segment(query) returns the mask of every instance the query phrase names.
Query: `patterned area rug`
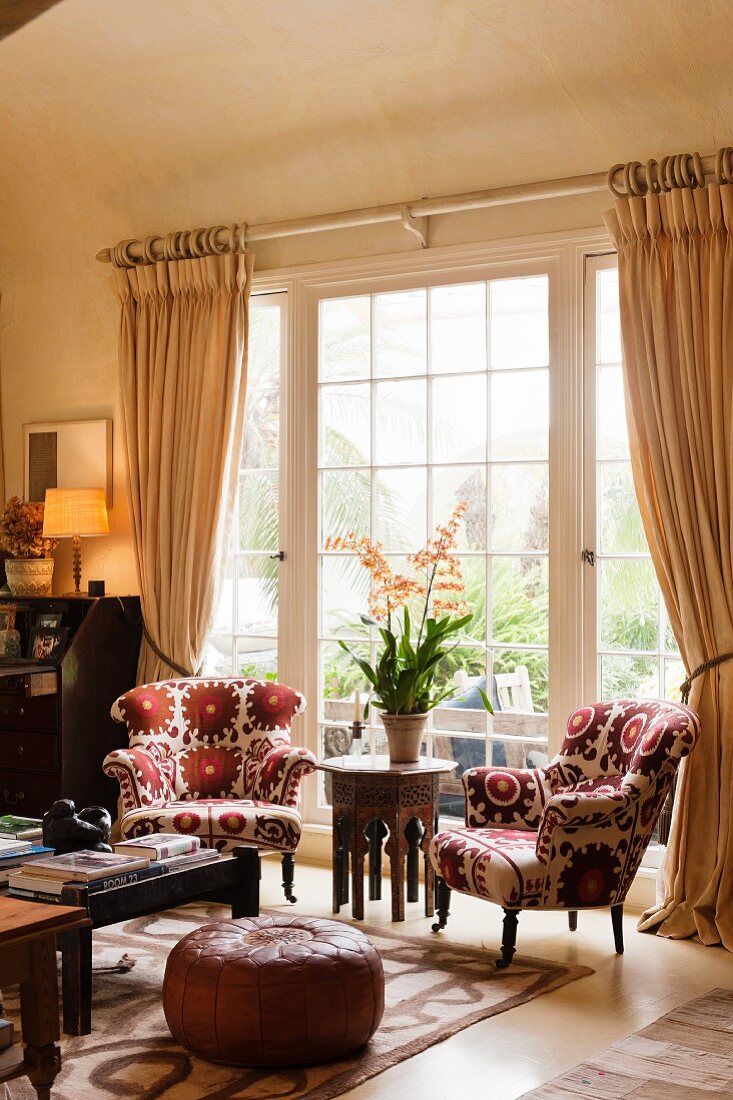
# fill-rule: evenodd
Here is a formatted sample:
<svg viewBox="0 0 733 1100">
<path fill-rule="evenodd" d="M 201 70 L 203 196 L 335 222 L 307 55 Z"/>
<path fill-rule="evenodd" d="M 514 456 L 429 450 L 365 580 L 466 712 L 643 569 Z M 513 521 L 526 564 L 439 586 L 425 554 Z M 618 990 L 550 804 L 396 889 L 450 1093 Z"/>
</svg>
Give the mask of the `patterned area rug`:
<svg viewBox="0 0 733 1100">
<path fill-rule="evenodd" d="M 643 1029 L 614 1044 L 590 1061 L 525 1095 L 522 1100 L 619 1100 L 710 1100 L 711 1096 L 733 1099 L 733 990 L 717 989 L 674 1010 Z"/>
<path fill-rule="evenodd" d="M 494 967 L 495 953 L 451 944 L 429 934 L 418 938 L 387 929 L 364 928 L 382 956 L 386 980 L 386 1009 L 380 1028 L 363 1052 L 348 1060 L 311 1067 L 267 1071 L 220 1066 L 200 1060 L 175 1043 L 168 1032 L 161 1006 L 161 985 L 166 956 L 176 942 L 195 927 L 230 915 L 222 906 L 196 904 L 94 932 L 93 1032 L 90 1036 L 62 1039 L 62 1070 L 52 1091 L 54 1100 L 104 1100 L 115 1096 L 133 1100 L 233 1100 L 240 1097 L 249 1100 L 327 1100 L 343 1093 L 397 1063 L 467 1027 L 594 972 L 590 969 L 517 956 L 511 968 L 499 972 Z M 10 1083 L 11 1100 L 34 1100 L 35 1095 L 25 1080 Z M 127 972 L 113 972 L 122 954 L 135 958 L 135 965 Z M 17 1001 L 6 999 L 7 1015 L 15 1016 Z"/>
</svg>

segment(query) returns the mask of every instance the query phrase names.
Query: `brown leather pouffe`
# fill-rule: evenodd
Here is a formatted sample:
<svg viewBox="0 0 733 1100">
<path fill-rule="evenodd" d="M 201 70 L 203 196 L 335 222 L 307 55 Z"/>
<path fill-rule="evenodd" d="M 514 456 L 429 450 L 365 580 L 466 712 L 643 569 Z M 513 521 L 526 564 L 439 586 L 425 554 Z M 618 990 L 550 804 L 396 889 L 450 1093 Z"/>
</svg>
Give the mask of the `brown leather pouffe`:
<svg viewBox="0 0 733 1100">
<path fill-rule="evenodd" d="M 181 1044 L 209 1061 L 248 1066 L 304 1065 L 340 1058 L 366 1044 L 378 1026 L 384 1010 L 384 979 L 381 958 L 367 937 L 358 929 L 336 921 L 304 917 L 274 916 L 223 921 L 202 927 L 182 938 L 167 959 L 163 991 L 165 1017 L 172 1035 Z"/>
</svg>

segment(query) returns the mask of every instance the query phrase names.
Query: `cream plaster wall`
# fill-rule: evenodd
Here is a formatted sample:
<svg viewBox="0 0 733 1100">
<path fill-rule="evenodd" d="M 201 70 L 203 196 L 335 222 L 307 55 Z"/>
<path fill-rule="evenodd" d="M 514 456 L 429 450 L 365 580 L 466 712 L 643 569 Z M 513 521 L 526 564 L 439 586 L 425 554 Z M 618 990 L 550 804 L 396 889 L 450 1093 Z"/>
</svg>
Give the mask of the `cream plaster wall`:
<svg viewBox="0 0 733 1100">
<path fill-rule="evenodd" d="M 255 222 L 603 169 L 616 161 L 685 149 L 710 152 L 733 136 L 733 85 L 728 50 L 733 13 L 729 0 L 702 0 L 694 8 L 681 0 L 299 0 L 66 0 L 0 44 L 0 345 L 4 450 L 7 494 L 22 490 L 21 425 L 27 421 L 114 416 L 115 500 L 111 538 L 85 544 L 85 576 L 104 576 L 113 592 L 136 589 L 126 506 L 115 367 L 116 310 L 107 268 L 94 261 L 95 251 L 124 237 L 242 219 Z M 599 225 L 604 195 L 434 219 L 431 231 L 435 245 Z M 414 238 L 391 225 L 264 244 L 257 249 L 257 269 L 415 248 Z M 70 583 L 69 554 L 58 552 L 57 581 L 63 589 Z"/>
</svg>

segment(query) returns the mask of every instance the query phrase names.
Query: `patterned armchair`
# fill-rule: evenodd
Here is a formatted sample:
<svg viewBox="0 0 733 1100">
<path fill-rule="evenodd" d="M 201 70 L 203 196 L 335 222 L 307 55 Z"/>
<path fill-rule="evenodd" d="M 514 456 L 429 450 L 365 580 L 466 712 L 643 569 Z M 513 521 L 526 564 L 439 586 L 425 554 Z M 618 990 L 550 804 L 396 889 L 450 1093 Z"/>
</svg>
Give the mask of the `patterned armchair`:
<svg viewBox="0 0 733 1100">
<path fill-rule="evenodd" d="M 616 952 L 623 953 L 622 919 L 623 903 L 638 868 L 681 758 L 693 749 L 699 733 L 699 718 L 687 707 L 667 702 L 625 700 L 584 706 L 571 714 L 561 751 L 544 767 L 530 770 L 489 767 L 469 769 L 463 775 L 466 804 L 466 827 L 441 831 L 429 842 L 428 855 L 438 876 L 438 922 L 432 926 L 435 933 L 446 926 L 451 889 L 500 904 L 505 912 L 500 968 L 508 966 L 514 956 L 518 914 L 523 909 L 568 909 L 571 931 L 577 927 L 577 909 L 611 906 Z"/>
<path fill-rule="evenodd" d="M 287 900 L 295 901 L 292 891 L 295 852 L 302 832 L 297 797 L 301 778 L 315 769 L 315 756 L 307 749 L 291 747 L 289 732 L 293 717 L 305 711 L 306 701 L 300 693 L 282 684 L 245 679 L 181 679 L 140 686 L 122 695 L 112 707 L 112 717 L 127 726 L 130 748 L 113 751 L 103 761 L 104 772 L 120 782 L 122 809 L 120 828 L 123 838 L 135 838 L 160 831 L 199 835 L 202 845 L 224 851 L 245 842 L 283 853 L 283 886 Z"/>
</svg>

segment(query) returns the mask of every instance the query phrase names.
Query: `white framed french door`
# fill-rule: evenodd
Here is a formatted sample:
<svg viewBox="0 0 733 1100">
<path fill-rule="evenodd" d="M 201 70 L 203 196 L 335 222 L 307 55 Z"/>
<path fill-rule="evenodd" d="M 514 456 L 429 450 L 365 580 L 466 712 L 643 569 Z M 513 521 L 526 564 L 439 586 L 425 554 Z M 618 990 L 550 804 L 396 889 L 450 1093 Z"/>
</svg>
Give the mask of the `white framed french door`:
<svg viewBox="0 0 733 1100">
<path fill-rule="evenodd" d="M 326 537 L 351 531 L 381 542 L 390 561 L 399 571 L 407 553 L 418 548 L 461 498 L 470 503 L 459 547 L 470 600 L 477 614 L 442 676 L 453 696 L 433 714 L 427 752 L 457 758 L 465 766 L 489 761 L 523 764 L 544 759 L 560 738 L 557 718 L 551 735 L 553 696 L 551 676 L 563 677 L 564 652 L 553 665 L 549 650 L 565 610 L 563 599 L 552 600 L 553 579 L 566 591 L 562 573 L 577 568 L 558 528 L 553 534 L 550 501 L 568 452 L 552 438 L 551 423 L 564 433 L 569 412 L 565 396 L 568 357 L 561 351 L 568 327 L 561 323 L 560 310 L 568 298 L 557 255 L 541 261 L 524 261 L 409 279 L 346 280 L 311 289 L 309 304 L 310 484 L 311 539 L 309 569 L 313 591 L 307 635 L 314 640 L 310 660 L 310 727 L 319 755 L 338 755 L 347 743 L 355 689 L 366 691 L 359 672 L 337 644 L 341 637 L 373 656 L 378 639 L 358 622 L 358 611 L 365 609 L 368 580 L 347 554 L 325 550 Z M 499 704 L 492 720 L 472 697 L 486 685 Z M 372 751 L 382 749 L 381 722 L 371 713 L 367 744 Z M 310 818 L 327 821 L 327 790 L 321 788 Z"/>
<path fill-rule="evenodd" d="M 288 342 L 287 292 L 278 291 L 271 293 L 253 293 L 250 299 L 250 326 L 244 435 L 240 461 L 231 550 L 224 580 L 220 590 L 215 622 L 206 657 L 207 673 L 275 679 L 280 675 L 281 655 L 279 651 L 281 606 L 280 593 L 282 559 L 281 482 L 284 426 L 282 404 Z"/>
<path fill-rule="evenodd" d="M 623 385 L 617 263 L 616 254 L 587 257 L 585 287 L 585 466 L 584 535 L 587 554 L 584 569 L 585 640 L 585 695 L 589 699 L 644 697 L 679 699 L 679 687 L 686 673 L 672 634 L 641 521 L 631 471 Z"/>
</svg>

